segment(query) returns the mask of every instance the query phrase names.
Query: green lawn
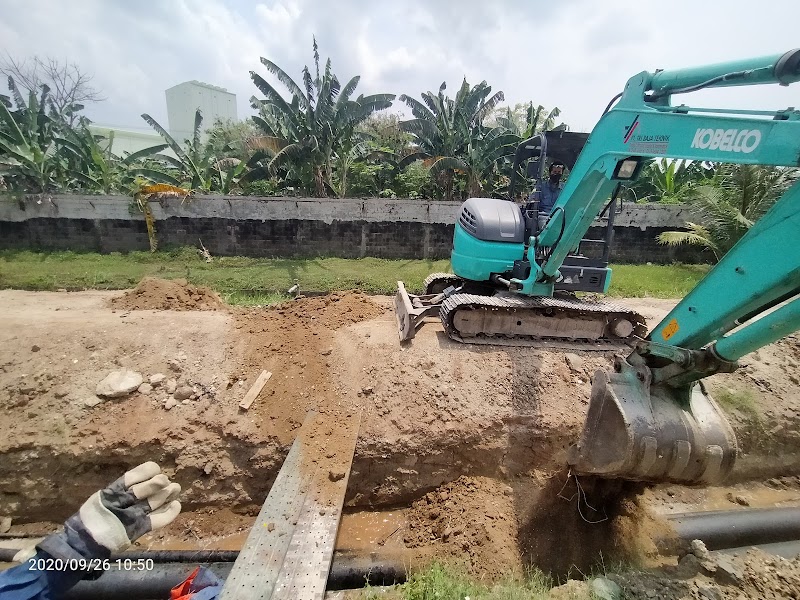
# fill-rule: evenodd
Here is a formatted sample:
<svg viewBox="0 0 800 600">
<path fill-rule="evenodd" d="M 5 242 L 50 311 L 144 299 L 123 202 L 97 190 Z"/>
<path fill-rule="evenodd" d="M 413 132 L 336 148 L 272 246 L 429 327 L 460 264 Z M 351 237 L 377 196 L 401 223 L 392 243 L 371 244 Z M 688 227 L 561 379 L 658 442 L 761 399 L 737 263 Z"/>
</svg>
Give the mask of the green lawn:
<svg viewBox="0 0 800 600">
<path fill-rule="evenodd" d="M 207 264 L 192 247 L 152 254 L 148 252 L 115 253 L 103 255 L 95 253 L 58 252 L 0 251 L 0 288 L 43 290 L 123 289 L 133 287 L 146 275 L 170 279 L 185 278 L 191 283 L 210 286 L 232 304 L 262 304 L 281 299 L 283 293 L 297 281 L 302 291 L 331 291 L 357 288 L 369 293 L 394 295 L 397 280 L 403 280 L 409 290 L 418 291 L 428 273 L 449 270 L 449 261 L 325 258 L 303 259 L 265 259 L 238 257 L 218 257 Z M 683 297 L 709 268 L 701 265 L 615 265 L 610 294 L 618 297 L 645 296 L 669 298 Z"/>
</svg>

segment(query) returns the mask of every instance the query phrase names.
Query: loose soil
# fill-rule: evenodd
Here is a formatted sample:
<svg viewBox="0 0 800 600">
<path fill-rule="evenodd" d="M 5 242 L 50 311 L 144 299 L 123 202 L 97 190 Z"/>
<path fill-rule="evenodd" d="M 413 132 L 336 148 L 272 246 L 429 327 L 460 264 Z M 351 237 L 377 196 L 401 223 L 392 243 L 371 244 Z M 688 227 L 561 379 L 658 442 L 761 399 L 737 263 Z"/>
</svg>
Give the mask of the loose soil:
<svg viewBox="0 0 800 600">
<path fill-rule="evenodd" d="M 121 296 L 112 298 L 110 304 L 113 308 L 124 310 L 174 310 L 178 311 L 195 310 L 216 310 L 223 309 L 225 305 L 219 296 L 214 291 L 207 287 L 191 285 L 184 279 L 168 280 L 153 278 L 144 278 L 134 290 L 128 291 Z"/>
<path fill-rule="evenodd" d="M 594 370 L 609 368 L 614 352 L 461 345 L 448 339 L 437 322 L 425 325 L 410 345 L 398 344 L 391 299 L 350 292 L 300 299 L 270 308 L 227 308 L 212 291 L 183 283 L 146 279 L 133 291 L 60 293 L 0 291 L 4 315 L 0 330 L 0 420 L 7 431 L 0 439 L 0 514 L 14 517 L 15 529 L 33 521 L 62 521 L 90 494 L 129 467 L 154 459 L 182 486 L 185 511 L 171 527 L 141 540 L 144 546 L 237 547 L 263 501 L 306 414 L 313 408 L 333 422 L 361 412 L 361 429 L 346 499 L 348 510 L 404 506 L 398 533 L 391 538 L 413 557 L 463 558 L 474 573 L 489 578 L 532 561 L 561 574 L 588 567 L 598 551 L 648 558 L 654 555 L 652 539 L 662 526 L 657 515 L 681 507 L 714 503 L 740 507 L 723 492 L 668 486 L 632 491 L 605 513 L 604 525 L 590 527 L 564 497 L 572 496 L 564 469 L 567 446 L 576 439 L 586 412 Z M 744 358 L 739 372 L 709 378 L 711 393 L 751 399 L 727 407 L 743 451 L 732 478 L 735 494 L 747 496 L 753 504 L 800 501 L 800 398 L 800 344 L 794 335 Z M 110 370 L 130 368 L 145 376 L 165 375 L 164 382 L 119 399 L 100 401 L 94 387 Z M 670 301 L 641 299 L 624 301 L 654 324 L 675 304 Z M 274 374 L 250 409 L 242 412 L 237 405 L 263 369 Z M 171 407 L 170 385 L 191 387 L 192 396 Z M 326 447 L 335 453 L 337 440 L 325 440 Z"/>
</svg>

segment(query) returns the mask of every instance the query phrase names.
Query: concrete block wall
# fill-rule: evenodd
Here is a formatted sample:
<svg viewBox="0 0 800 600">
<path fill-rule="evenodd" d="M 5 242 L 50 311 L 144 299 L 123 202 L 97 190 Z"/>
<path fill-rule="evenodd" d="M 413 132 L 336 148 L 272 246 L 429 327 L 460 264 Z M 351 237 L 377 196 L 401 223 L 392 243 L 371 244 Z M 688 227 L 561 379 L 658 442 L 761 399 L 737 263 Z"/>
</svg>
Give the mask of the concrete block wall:
<svg viewBox="0 0 800 600">
<path fill-rule="evenodd" d="M 184 201 L 172 199 L 151 203 L 160 247 L 205 245 L 214 256 L 288 257 L 338 256 L 347 258 L 372 257 L 407 259 L 436 259 L 449 257 L 454 227 L 460 203 L 401 199 L 330 199 L 200 196 Z M 150 249 L 143 215 L 132 206 L 130 197 L 61 195 L 57 196 L 0 196 L 0 248 L 118 252 Z M 682 228 L 692 217 L 684 206 L 626 205 L 615 218 L 615 242 L 611 260 L 618 262 L 694 262 L 708 260 L 707 256 L 694 247 L 667 248 L 656 243 L 655 236 L 662 231 Z M 593 226 L 587 237 L 601 237 L 602 229 Z"/>
</svg>

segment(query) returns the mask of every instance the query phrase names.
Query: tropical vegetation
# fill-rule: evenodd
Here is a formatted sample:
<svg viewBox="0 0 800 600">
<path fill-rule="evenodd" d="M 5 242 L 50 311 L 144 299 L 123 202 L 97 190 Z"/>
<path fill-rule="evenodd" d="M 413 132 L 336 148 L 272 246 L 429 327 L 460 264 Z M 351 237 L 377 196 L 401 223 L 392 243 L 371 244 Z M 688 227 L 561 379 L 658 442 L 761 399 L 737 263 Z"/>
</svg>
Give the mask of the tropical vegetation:
<svg viewBox="0 0 800 600">
<path fill-rule="evenodd" d="M 721 165 L 713 169 L 711 176 L 701 179 L 684 196 L 687 203 L 696 210 L 700 222 L 687 221 L 687 231 L 666 231 L 657 236 L 659 243 L 670 245 L 693 244 L 707 248 L 718 260 L 739 241 L 756 222 L 774 205 L 784 192 L 800 178 L 800 169 L 742 164 L 738 165 Z"/>
<path fill-rule="evenodd" d="M 253 71 L 249 75 L 259 94 L 250 99 L 256 115 L 242 122 L 218 122 L 204 128 L 204 117 L 198 109 L 189 139 L 179 140 L 147 113 L 141 116 L 164 141 L 142 151 L 121 155 L 115 152 L 113 133 L 105 137 L 92 132 L 89 120 L 81 114 L 85 104 L 103 99 L 76 65 L 38 59 L 0 63 L 0 71 L 8 76 L 9 95 L 0 95 L 0 190 L 30 193 L 69 191 L 127 194 L 134 198 L 131 206 L 149 215 L 149 201 L 161 194 L 187 195 L 202 193 L 336 197 L 389 197 L 455 200 L 473 196 L 508 197 L 515 148 L 523 140 L 542 131 L 568 129 L 558 107 L 549 108 L 530 102 L 503 107 L 504 92 L 495 90 L 485 81 L 472 85 L 464 79 L 452 98 L 444 81 L 435 92 L 399 95 L 397 99 L 411 114 L 409 119 L 385 112 L 396 100 L 394 93 L 359 94 L 360 76 L 338 77 L 329 58 L 323 62 L 315 39 L 312 46 L 313 62 L 302 69 L 298 80 L 265 56 L 259 60 L 266 73 Z M 636 182 L 621 191 L 624 201 L 688 204 L 696 208 L 697 219 L 687 223 L 685 231 L 664 232 L 658 239 L 662 244 L 700 244 L 720 258 L 798 177 L 797 169 L 745 165 L 735 166 L 678 160 L 652 159 Z M 523 194 L 532 184 L 519 172 Z M 72 89 L 57 83 L 67 80 L 76 82 Z M 155 227 L 150 227 L 152 244 L 155 248 Z"/>
<path fill-rule="evenodd" d="M 530 104 L 502 108 L 503 92 L 493 92 L 486 81 L 473 86 L 463 81 L 454 98 L 445 95 L 446 83 L 441 84 L 437 93 L 423 92 L 420 101 L 405 93 L 398 99 L 410 108 L 414 118 L 405 120 L 383 111 L 393 106 L 395 93 L 358 94 L 359 75 L 342 78 L 334 73 L 331 59 L 322 61 L 314 39 L 312 64 L 303 68 L 297 80 L 265 56 L 259 61 L 267 73 L 252 71 L 249 76 L 260 94 L 250 99 L 256 115 L 240 123 L 220 122 L 205 126 L 199 109 L 189 139 L 178 140 L 146 112 L 142 118 L 164 141 L 137 153 L 121 155 L 115 152 L 113 134 L 102 136 L 91 131 L 90 121 L 80 114 L 85 104 L 103 99 L 75 65 L 48 62 L 34 57 L 33 62 L 12 60 L 0 66 L 1 72 L 20 77 L 31 94 L 26 101 L 10 77 L 10 95 L 0 97 L 0 189 L 37 193 L 68 191 L 137 194 L 143 187 L 162 184 L 199 193 L 274 195 L 311 195 L 321 197 L 366 196 L 453 199 L 479 194 L 501 196 L 507 193 L 514 146 L 531 132 L 553 128 L 560 111 Z M 58 80 L 58 68 L 76 74 L 77 88 L 50 93 L 48 82 Z M 283 86 L 281 92 L 272 84 L 275 79 Z"/>
</svg>

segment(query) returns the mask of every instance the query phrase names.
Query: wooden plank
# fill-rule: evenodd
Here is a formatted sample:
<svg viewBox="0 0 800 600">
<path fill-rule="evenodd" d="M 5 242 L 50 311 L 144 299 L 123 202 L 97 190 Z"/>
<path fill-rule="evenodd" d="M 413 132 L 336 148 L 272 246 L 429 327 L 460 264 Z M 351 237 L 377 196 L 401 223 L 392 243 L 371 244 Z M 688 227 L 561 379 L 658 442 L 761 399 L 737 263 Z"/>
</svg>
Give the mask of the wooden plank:
<svg viewBox="0 0 800 600">
<path fill-rule="evenodd" d="M 238 406 L 246 411 L 249 408 L 260 393 L 266 383 L 272 375 L 272 373 L 265 370 L 263 370 Z"/>
<path fill-rule="evenodd" d="M 266 600 L 270 599 L 319 600 L 323 598 L 359 429 L 361 414 L 360 410 L 342 419 L 312 412 L 307 416 L 224 586 L 220 600 Z M 335 452 L 319 452 L 329 438 L 337 440 Z"/>
</svg>

